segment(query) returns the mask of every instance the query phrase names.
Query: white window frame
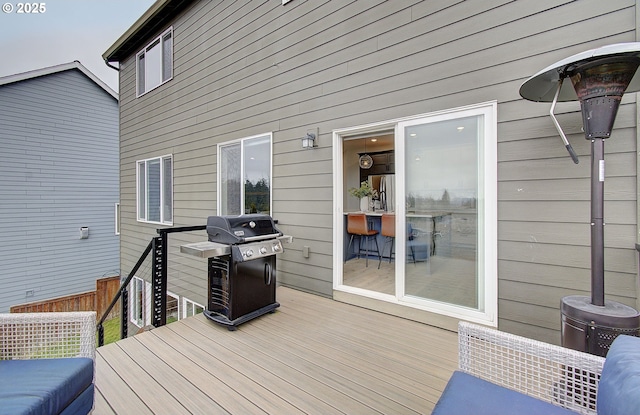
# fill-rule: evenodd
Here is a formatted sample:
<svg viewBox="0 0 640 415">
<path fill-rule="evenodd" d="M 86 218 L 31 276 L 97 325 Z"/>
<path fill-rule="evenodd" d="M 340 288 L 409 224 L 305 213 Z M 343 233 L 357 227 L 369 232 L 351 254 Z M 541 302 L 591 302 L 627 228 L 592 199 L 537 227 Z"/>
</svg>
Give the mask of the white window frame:
<svg viewBox="0 0 640 415">
<path fill-rule="evenodd" d="M 176 300 L 177 313 L 176 311 L 177 319 L 178 320 L 180 320 L 182 315 L 181 310 L 181 304 L 179 296 L 167 290 L 166 292 L 166 296 L 171 297 Z M 166 312 L 167 318 L 169 314 L 169 310 L 167 308 Z"/>
<path fill-rule="evenodd" d="M 173 155 L 169 154 L 163 156 L 140 160 L 136 160 L 136 201 L 137 221 L 140 222 L 167 225 L 173 225 Z M 149 162 L 158 160 L 160 163 L 160 221 L 153 221 L 148 219 L 149 195 L 148 191 L 149 186 L 148 175 L 148 168 Z M 168 196 L 165 191 L 165 183 L 167 179 L 165 172 L 165 161 L 170 159 L 171 163 L 170 179 L 171 190 Z M 144 180 L 144 189 L 141 189 L 140 166 L 144 164 L 145 177 Z M 169 212 L 170 218 L 166 217 L 164 206 L 167 202 L 168 197 L 171 207 Z M 141 209 L 141 198 L 144 198 L 144 209 Z"/>
<path fill-rule="evenodd" d="M 114 231 L 115 235 L 120 235 L 120 203 L 115 203 L 114 210 L 114 220 L 115 222 L 114 227 Z"/>
<path fill-rule="evenodd" d="M 191 308 L 192 312 L 191 316 L 196 315 L 195 312 L 195 307 L 201 308 L 204 312 L 205 308 L 204 306 L 185 297 L 183 297 L 183 300 L 182 305 L 183 303 L 182 312 L 182 318 L 186 318 L 190 316 L 188 312 Z"/>
<path fill-rule="evenodd" d="M 170 27 L 154 39 L 136 54 L 136 97 L 139 97 L 160 86 L 169 81 L 173 78 L 173 27 Z M 157 82 L 153 82 L 148 75 L 149 68 L 149 64 L 153 65 L 153 69 L 158 70 L 160 78 Z M 166 38 L 169 38 L 169 50 L 165 51 L 164 44 Z M 151 62 L 148 55 L 159 56 L 157 61 Z M 144 66 L 145 76 L 141 78 L 141 62 L 144 62 Z M 164 68 L 165 61 L 170 63 L 170 68 Z M 159 47 L 158 53 L 151 53 L 155 47 Z M 165 53 L 169 54 L 169 58 L 165 60 Z M 146 84 L 141 85 L 142 81 Z"/>
<path fill-rule="evenodd" d="M 244 175 L 245 167 L 245 142 L 262 137 L 268 136 L 270 141 L 269 150 L 269 157 L 270 161 L 269 170 L 269 210 L 268 214 L 270 215 L 273 208 L 273 134 L 269 132 L 226 142 L 217 144 L 217 177 L 219 178 L 217 181 L 217 211 L 218 213 L 222 212 L 223 197 L 222 184 L 221 161 L 222 153 L 221 149 L 229 145 L 240 144 L 240 158 L 241 162 L 240 171 L 243 176 Z M 241 207 L 240 209 L 242 215 L 246 209 L 244 205 L 245 199 L 244 183 L 245 179 L 244 176 L 240 180 L 241 184 L 240 190 Z"/>
<path fill-rule="evenodd" d="M 498 321 L 497 296 L 497 101 L 492 101 L 473 105 L 353 127 L 333 130 L 333 163 L 334 215 L 333 286 L 335 291 L 341 291 L 439 314 L 497 327 Z M 343 163 L 343 141 L 347 137 L 395 129 L 395 144 L 396 166 L 403 165 L 404 144 L 399 131 L 402 125 L 419 120 L 434 120 L 473 116 L 480 114 L 484 115 L 484 138 L 478 149 L 481 155 L 480 164 L 482 175 L 483 204 L 477 208 L 482 211 L 483 224 L 479 224 L 484 237 L 478 253 L 482 258 L 478 261 L 482 269 L 482 286 L 478 289 L 483 295 L 479 300 L 484 309 L 471 309 L 424 299 L 417 300 L 404 295 L 403 279 L 397 279 L 395 296 L 343 285 L 344 220 L 343 187 L 344 180 Z M 399 202 L 404 199 L 404 176 L 396 173 L 396 213 L 399 218 L 399 230 L 404 229 L 405 205 Z M 397 244 L 396 256 L 403 257 L 403 244 Z"/>
<path fill-rule="evenodd" d="M 134 276 L 129 285 L 129 320 L 136 326 L 141 328 L 151 324 L 151 284 L 143 279 L 138 277 Z M 137 290 L 137 286 L 144 289 L 141 302 L 138 302 Z M 142 311 L 142 321 L 138 320 L 137 316 L 140 310 Z"/>
</svg>

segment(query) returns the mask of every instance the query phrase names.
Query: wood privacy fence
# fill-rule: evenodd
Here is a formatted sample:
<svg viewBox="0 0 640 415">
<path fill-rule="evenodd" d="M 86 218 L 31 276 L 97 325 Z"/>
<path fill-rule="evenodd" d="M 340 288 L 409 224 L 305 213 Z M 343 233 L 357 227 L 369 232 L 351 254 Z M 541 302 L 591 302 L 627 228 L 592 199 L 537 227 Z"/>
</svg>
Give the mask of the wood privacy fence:
<svg viewBox="0 0 640 415">
<path fill-rule="evenodd" d="M 96 290 L 42 301 L 13 306 L 9 309 L 11 313 L 46 312 L 92 311 L 96 311 L 98 318 L 102 317 L 108 306 L 118 290 L 120 286 L 120 276 L 104 278 L 96 280 Z M 120 309 L 119 304 L 111 310 L 109 318 L 113 318 L 119 316 Z"/>
</svg>

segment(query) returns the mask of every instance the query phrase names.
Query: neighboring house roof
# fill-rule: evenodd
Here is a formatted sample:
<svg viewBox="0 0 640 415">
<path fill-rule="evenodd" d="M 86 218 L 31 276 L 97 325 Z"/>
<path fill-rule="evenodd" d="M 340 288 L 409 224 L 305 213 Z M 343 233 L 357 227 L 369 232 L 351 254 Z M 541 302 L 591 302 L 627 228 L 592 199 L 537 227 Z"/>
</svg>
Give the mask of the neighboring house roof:
<svg viewBox="0 0 640 415">
<path fill-rule="evenodd" d="M 163 29 L 173 18 L 177 14 L 191 4 L 194 0 L 157 0 L 106 52 L 102 56 L 106 63 L 111 62 L 119 62 L 128 56 L 138 51 L 147 41 L 150 36 Z"/>
<path fill-rule="evenodd" d="M 69 70 L 77 69 L 89 78 L 114 98 L 118 100 L 118 94 L 106 84 L 85 67 L 78 61 L 74 61 L 72 62 L 58 65 L 2 77 L 0 77 L 0 86 L 48 75 Z"/>
</svg>

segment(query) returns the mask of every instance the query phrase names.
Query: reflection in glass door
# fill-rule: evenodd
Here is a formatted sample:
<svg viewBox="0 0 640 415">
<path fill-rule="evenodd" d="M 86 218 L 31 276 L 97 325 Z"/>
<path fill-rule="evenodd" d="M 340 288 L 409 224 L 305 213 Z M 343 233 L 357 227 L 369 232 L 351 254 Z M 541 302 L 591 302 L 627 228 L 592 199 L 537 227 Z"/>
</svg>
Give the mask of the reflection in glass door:
<svg viewBox="0 0 640 415">
<path fill-rule="evenodd" d="M 484 121 L 481 115 L 461 117 L 450 117 L 416 120 L 401 124 L 405 158 L 404 179 L 405 215 L 404 256 L 404 295 L 409 298 L 429 300 L 476 310 L 482 308 L 483 273 L 479 265 L 479 241 L 481 237 L 479 199 L 482 195 L 481 152 L 484 130 Z"/>
</svg>

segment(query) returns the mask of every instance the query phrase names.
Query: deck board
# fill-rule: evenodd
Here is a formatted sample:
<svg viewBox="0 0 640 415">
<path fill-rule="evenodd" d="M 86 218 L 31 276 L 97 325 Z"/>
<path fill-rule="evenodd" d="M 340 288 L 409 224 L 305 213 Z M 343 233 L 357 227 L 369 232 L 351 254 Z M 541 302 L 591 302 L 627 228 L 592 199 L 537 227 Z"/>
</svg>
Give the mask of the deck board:
<svg viewBox="0 0 640 415">
<path fill-rule="evenodd" d="M 101 347 L 96 356 L 96 376 L 95 380 L 96 388 L 96 393 L 100 394 L 105 402 L 96 399 L 95 404 L 94 414 L 106 414 L 113 413 L 118 414 L 133 413 L 143 415 L 154 415 L 140 398 L 133 391 L 102 356 L 103 351 Z M 124 365 L 120 364 L 119 370 L 123 370 Z M 115 346 L 109 345 L 109 347 L 117 347 Z"/>
<path fill-rule="evenodd" d="M 277 294 L 281 306 L 277 311 L 241 325 L 237 331 L 231 332 L 199 315 L 99 348 L 96 361 L 96 401 L 94 415 L 111 414 L 370 414 L 429 414 L 457 364 L 457 334 L 437 328 L 286 288 L 280 287 Z"/>
<path fill-rule="evenodd" d="M 265 347 L 264 343 L 260 341 L 247 342 L 242 340 L 242 331 L 235 332 L 233 338 L 222 336 L 212 339 L 211 329 L 207 326 L 211 323 L 202 319 L 193 319 L 185 324 L 207 332 L 204 336 L 208 339 L 215 341 L 220 347 L 217 352 L 231 364 L 237 367 L 242 367 L 245 375 L 255 380 L 257 384 L 264 385 L 271 390 L 276 377 L 281 382 L 278 394 L 280 398 L 289 402 L 293 400 L 292 396 L 304 392 L 306 400 L 313 396 L 318 406 L 333 406 L 325 404 L 327 400 L 331 402 L 338 402 L 348 410 L 353 411 L 362 411 L 368 409 L 361 405 L 356 405 L 346 401 L 344 396 L 332 388 L 301 371 L 299 367 L 291 365 L 290 361 L 283 362 L 274 356 L 273 351 Z M 257 372 L 269 377 L 267 382 L 256 378 Z M 235 354 L 241 359 L 226 358 L 231 354 Z M 270 413 L 293 413 L 291 412 L 276 412 L 266 411 Z M 250 366 L 243 365 L 244 361 L 249 362 Z M 273 333 L 269 335 L 272 337 L 277 333 Z M 264 405 L 260 405 L 261 408 L 266 409 Z M 333 409 L 328 412 L 335 412 Z"/>
<path fill-rule="evenodd" d="M 242 375 L 240 371 L 215 358 L 210 353 L 207 348 L 199 345 L 203 341 L 188 329 L 184 331 L 184 327 L 174 326 L 147 336 L 138 336 L 140 341 L 148 347 L 150 352 L 162 359 L 178 371 L 192 386 L 194 393 L 203 393 L 213 400 L 228 413 L 265 414 L 260 408 L 232 386 L 239 385 Z M 181 335 L 181 331 L 185 333 L 185 337 Z"/>
</svg>

